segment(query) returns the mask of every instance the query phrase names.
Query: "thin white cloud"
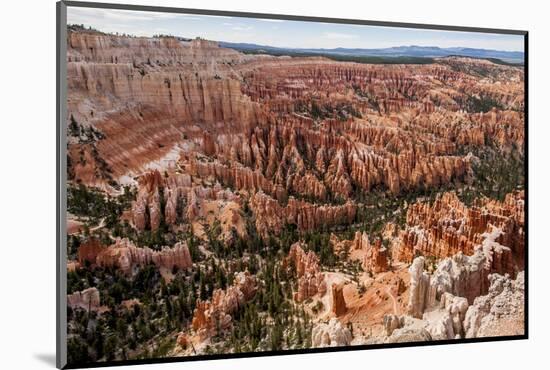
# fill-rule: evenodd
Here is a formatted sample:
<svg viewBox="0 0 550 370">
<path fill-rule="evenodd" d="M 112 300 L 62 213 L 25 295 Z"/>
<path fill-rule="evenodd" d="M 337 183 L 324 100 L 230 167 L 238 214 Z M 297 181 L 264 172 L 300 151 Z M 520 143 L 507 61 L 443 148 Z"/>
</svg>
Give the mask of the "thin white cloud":
<svg viewBox="0 0 550 370">
<path fill-rule="evenodd" d="M 284 20 L 276 19 L 257 18 L 256 20 L 264 22 L 277 22 L 275 23 L 285 22 Z"/>
<path fill-rule="evenodd" d="M 72 18 L 85 18 L 109 20 L 120 21 L 149 21 L 159 19 L 173 19 L 177 17 L 177 14 L 169 13 L 147 12 L 123 10 L 102 9 L 80 8 L 69 8 L 68 16 L 69 20 Z"/>
<path fill-rule="evenodd" d="M 325 38 L 332 39 L 332 40 L 337 39 L 343 39 L 347 40 L 354 39 L 358 39 L 359 37 L 358 35 L 345 33 L 333 32 L 325 32 L 324 35 Z"/>
<path fill-rule="evenodd" d="M 178 14 L 175 18 L 182 18 L 186 20 L 205 20 L 201 17 L 203 16 L 197 16 L 185 14 Z"/>
<path fill-rule="evenodd" d="M 204 17 L 211 17 L 227 19 L 233 19 L 234 17 L 229 16 L 213 15 L 202 15 L 202 14 L 199 16 Z"/>
<path fill-rule="evenodd" d="M 69 8 L 67 15 L 68 23 L 74 23 L 78 24 L 83 23 L 92 23 L 100 21 L 106 22 L 146 22 L 168 20 L 175 20 L 179 19 L 187 21 L 200 21 L 205 19 L 202 17 L 211 17 L 206 15 L 181 14 L 173 13 L 147 12 L 137 11 L 104 9 L 84 8 Z M 222 17 L 226 19 L 231 17 Z"/>
<path fill-rule="evenodd" d="M 221 24 L 224 26 L 231 27 L 232 30 L 239 31 L 248 31 L 253 29 L 255 27 L 239 23 L 237 23 L 225 22 Z"/>
<path fill-rule="evenodd" d="M 249 31 L 253 29 L 253 27 L 251 26 L 236 26 L 231 28 L 234 30 L 237 31 Z"/>
</svg>

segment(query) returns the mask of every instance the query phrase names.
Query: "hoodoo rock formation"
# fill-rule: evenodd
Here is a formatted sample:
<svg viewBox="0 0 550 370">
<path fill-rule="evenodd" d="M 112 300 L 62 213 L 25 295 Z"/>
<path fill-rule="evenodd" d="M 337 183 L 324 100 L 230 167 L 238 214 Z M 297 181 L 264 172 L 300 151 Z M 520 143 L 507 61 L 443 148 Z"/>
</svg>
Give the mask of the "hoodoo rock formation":
<svg viewBox="0 0 550 370">
<path fill-rule="evenodd" d="M 256 278 L 247 272 L 236 273 L 234 284 L 225 290 L 217 289 L 213 292 L 211 301 L 202 301 L 198 298 L 192 321 L 192 328 L 203 340 L 217 334 L 216 330 L 226 330 L 231 324 L 232 319 L 231 315 L 236 312 L 238 308 L 254 297 L 258 288 Z"/>
<path fill-rule="evenodd" d="M 479 290 L 473 287 L 479 276 L 478 272 L 473 265 L 465 266 L 454 266 L 459 275 L 452 277 L 439 269 L 431 276 L 423 272 L 419 279 L 418 273 L 423 262 L 423 257 L 417 257 L 411 267 L 411 286 L 409 312 L 412 316 L 404 316 L 388 315 L 383 319 L 387 337 L 384 341 L 391 342 L 403 332 L 416 335 L 421 335 L 435 340 L 478 337 L 479 336 L 520 335 L 524 333 L 524 272 L 519 272 L 515 281 L 507 275 L 492 274 L 485 278 L 489 284 L 486 295 L 479 295 Z M 461 295 L 478 294 L 472 301 Z M 468 282 L 470 278 L 474 283 Z"/>
<path fill-rule="evenodd" d="M 90 311 L 97 311 L 100 307 L 100 294 L 98 289 L 94 287 L 77 292 L 67 295 L 67 305 L 72 308 L 79 308 Z"/>
<path fill-rule="evenodd" d="M 153 231 L 157 230 L 160 224 L 161 212 L 160 205 L 161 201 L 159 188 L 163 186 L 163 180 L 159 171 L 154 171 L 145 174 L 139 179 L 138 186 L 138 191 L 137 198 L 133 205 L 133 220 L 135 225 L 138 230 L 144 230 L 148 225 Z"/>
<path fill-rule="evenodd" d="M 297 302 L 301 302 L 317 294 L 324 295 L 327 289 L 324 275 L 320 270 L 319 261 L 317 255 L 312 251 L 305 252 L 300 243 L 294 243 L 291 247 L 288 255 L 283 262 L 283 266 L 290 269 L 294 273 L 298 280 L 297 283 L 297 289 L 294 295 L 294 300 Z"/>
<path fill-rule="evenodd" d="M 373 273 L 378 273 L 382 272 L 387 271 L 389 267 L 388 258 L 388 253 L 387 248 L 383 247 L 381 239 L 377 239 L 366 252 L 363 264 L 364 269 Z"/>
<path fill-rule="evenodd" d="M 364 232 L 356 232 L 352 245 L 352 250 L 359 250 L 364 252 L 364 255 L 362 263 L 364 270 L 375 274 L 382 272 L 387 271 L 389 267 L 388 258 L 388 249 L 382 246 L 382 240 L 378 238 L 372 243 L 370 243 L 368 235 Z"/>
<path fill-rule="evenodd" d="M 138 192 L 132 207 L 132 214 L 135 227 L 141 231 L 148 229 L 156 231 L 162 222 L 170 226 L 175 226 L 188 222 L 201 222 L 211 226 L 215 220 L 220 221 L 224 240 L 228 241 L 232 238 L 234 229 L 242 238 L 246 233 L 240 210 L 241 206 L 241 199 L 229 189 L 224 189 L 219 183 L 207 187 L 193 184 L 191 176 L 187 174 L 174 174 L 164 179 L 158 170 L 144 173 L 138 180 Z M 164 201 L 164 213 L 161 206 Z"/>
<path fill-rule="evenodd" d="M 104 186 L 138 174 L 149 168 L 170 166 L 182 154 L 200 153 L 209 158 L 210 165 L 197 164 L 195 170 L 203 176 L 210 175 L 237 189 L 260 190 L 282 201 L 288 192 L 324 201 L 336 197 L 346 199 L 356 190 L 367 191 L 378 185 L 396 193 L 409 189 L 437 186 L 466 177 L 470 170 L 470 158 L 459 153 L 458 148 L 465 145 L 484 145 L 488 137 L 495 137 L 502 147 L 523 146 L 522 114 L 511 110 L 521 109 L 522 71 L 511 67 L 483 65 L 485 69 L 497 69 L 508 77 L 506 87 L 480 83 L 470 75 L 455 70 L 450 59 L 434 65 L 377 65 L 337 62 L 322 58 L 285 58 L 245 55 L 205 40 L 181 41 L 169 38 L 147 39 L 71 31 L 68 35 L 69 112 L 76 126 L 84 128 L 92 127 L 98 133 L 93 141 L 74 137 L 70 152 L 73 177 L 87 184 Z M 490 97 L 509 110 L 483 113 L 466 112 L 465 102 L 472 94 Z M 446 90 L 435 93 L 430 85 L 444 81 Z"/>
<path fill-rule="evenodd" d="M 331 288 L 331 298 L 332 296 L 331 305 L 331 313 L 337 317 L 342 315 L 346 313 L 347 309 L 345 300 L 343 292 L 343 285 L 339 284 L 333 284 Z"/>
<path fill-rule="evenodd" d="M 387 336 L 391 336 L 395 330 L 403 326 L 403 318 L 398 316 L 394 314 L 388 314 L 390 315 L 385 315 L 383 321 L 385 332 Z"/>
<path fill-rule="evenodd" d="M 143 248 L 136 247 L 132 242 L 127 239 L 117 239 L 116 242 L 97 255 L 96 261 L 97 265 L 104 267 L 114 267 L 118 268 L 126 274 L 131 274 L 135 266 L 145 266 L 152 263 L 159 268 L 164 268 L 170 271 L 175 268 L 180 269 L 186 269 L 192 266 L 191 256 L 187 245 L 183 243 L 178 243 L 171 248 L 165 247 L 159 251 L 155 251 L 147 247 Z"/>
<path fill-rule="evenodd" d="M 408 312 L 414 317 L 421 318 L 424 312 L 428 309 L 438 306 L 440 303 L 444 293 L 450 293 L 455 296 L 464 297 L 471 304 L 475 298 L 486 293 L 489 287 L 488 275 L 491 273 L 490 267 L 486 265 L 487 258 L 482 249 L 478 248 L 472 256 L 467 256 L 461 253 L 449 258 L 440 261 L 435 272 L 431 275 L 424 271 L 425 265 L 425 261 L 424 257 L 417 257 L 413 262 L 410 268 L 410 294 Z"/>
</svg>

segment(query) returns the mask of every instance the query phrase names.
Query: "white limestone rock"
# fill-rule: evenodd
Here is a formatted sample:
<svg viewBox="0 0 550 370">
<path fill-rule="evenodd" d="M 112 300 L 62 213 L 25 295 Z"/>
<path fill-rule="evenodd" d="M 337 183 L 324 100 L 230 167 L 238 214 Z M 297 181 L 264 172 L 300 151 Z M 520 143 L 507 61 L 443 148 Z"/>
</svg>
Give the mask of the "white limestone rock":
<svg viewBox="0 0 550 370">
<path fill-rule="evenodd" d="M 337 318 L 333 318 L 327 323 L 320 323 L 315 326 L 312 331 L 312 347 L 328 347 L 349 346 L 353 338 L 350 330 L 341 324 L 341 323 Z"/>
</svg>

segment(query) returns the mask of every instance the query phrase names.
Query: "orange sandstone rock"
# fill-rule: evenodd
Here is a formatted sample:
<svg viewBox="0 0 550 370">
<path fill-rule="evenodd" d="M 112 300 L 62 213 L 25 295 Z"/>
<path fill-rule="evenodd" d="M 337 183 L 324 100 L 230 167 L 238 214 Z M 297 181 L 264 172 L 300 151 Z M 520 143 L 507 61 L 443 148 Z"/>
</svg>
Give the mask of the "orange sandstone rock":
<svg viewBox="0 0 550 370">
<path fill-rule="evenodd" d="M 319 260 L 316 254 L 312 251 L 305 252 L 300 243 L 294 243 L 291 247 L 288 255 L 283 262 L 283 266 L 294 272 L 298 280 L 297 289 L 294 295 L 294 301 L 301 302 L 317 294 L 324 295 L 326 291 L 326 285 L 324 277 L 320 270 Z"/>
<path fill-rule="evenodd" d="M 198 298 L 192 321 L 192 329 L 197 332 L 202 340 L 210 337 L 216 334 L 217 330 L 226 330 L 231 324 L 232 319 L 231 315 L 236 312 L 238 308 L 248 301 L 253 298 L 257 290 L 257 282 L 255 277 L 246 272 L 237 273 L 233 285 L 224 290 L 216 289 L 213 293 L 211 301 L 202 301 Z"/>
</svg>

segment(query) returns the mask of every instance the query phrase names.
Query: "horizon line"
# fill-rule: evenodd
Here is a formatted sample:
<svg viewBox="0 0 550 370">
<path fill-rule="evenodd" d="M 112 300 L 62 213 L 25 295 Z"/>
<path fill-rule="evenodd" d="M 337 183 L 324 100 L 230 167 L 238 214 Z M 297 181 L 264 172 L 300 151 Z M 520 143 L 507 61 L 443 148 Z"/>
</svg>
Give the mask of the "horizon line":
<svg viewBox="0 0 550 370">
<path fill-rule="evenodd" d="M 194 37 L 190 37 L 168 33 L 169 34 L 157 33 L 159 34 L 154 33 L 150 35 L 140 35 L 124 32 L 107 32 L 83 23 L 67 23 L 67 27 L 74 26 L 82 27 L 84 31 L 93 31 L 115 36 L 124 37 L 124 36 L 138 38 L 151 38 L 170 37 L 186 39 L 190 40 L 199 39 L 221 43 L 234 44 L 239 44 L 252 45 L 262 47 L 267 47 L 279 49 L 304 50 L 335 50 L 339 49 L 358 50 L 382 50 L 396 48 L 407 47 L 436 48 L 441 50 L 456 49 L 458 48 L 476 50 L 483 50 L 508 53 L 520 53 L 525 56 L 524 50 L 509 50 L 497 49 L 479 48 L 459 45 L 455 46 L 442 47 L 432 44 L 427 45 L 411 44 L 397 44 L 392 46 L 382 47 L 335 47 L 331 48 L 307 47 L 278 46 L 252 42 L 238 42 L 212 39 L 199 36 Z"/>
</svg>

